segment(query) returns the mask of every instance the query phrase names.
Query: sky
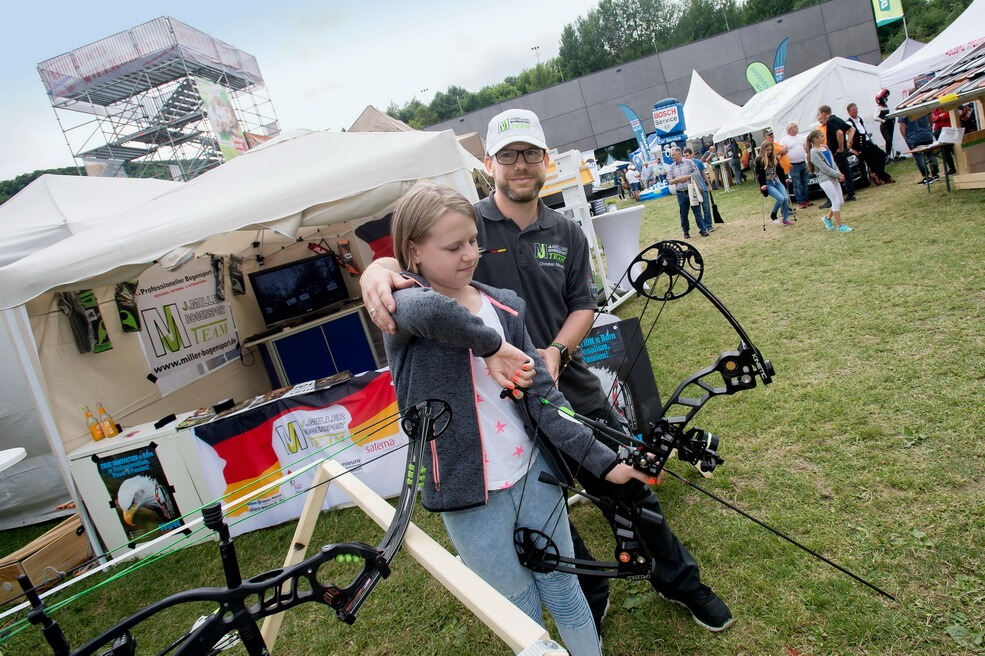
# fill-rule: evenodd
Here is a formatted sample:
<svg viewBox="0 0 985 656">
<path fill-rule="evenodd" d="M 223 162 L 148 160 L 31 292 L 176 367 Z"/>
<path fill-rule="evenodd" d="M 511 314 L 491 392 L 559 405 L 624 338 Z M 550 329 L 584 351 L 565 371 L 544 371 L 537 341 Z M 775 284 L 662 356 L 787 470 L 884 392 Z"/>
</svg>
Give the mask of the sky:
<svg viewBox="0 0 985 656">
<path fill-rule="evenodd" d="M 357 2 L 273 1 L 177 0 L 152 6 L 134 2 L 69 3 L 58 0 L 54 2 L 19 2 L 5 9 L 0 34 L 0 78 L 4 85 L 0 109 L 0 180 L 38 169 L 70 166 L 74 163 L 36 69 L 37 63 L 166 14 L 255 56 L 282 128 L 347 129 L 369 103 L 384 111 L 391 102 L 402 104 L 415 96 L 428 103 L 436 92 L 455 84 L 474 91 L 537 64 L 537 54 L 543 60 L 556 56 L 562 28 L 593 7 L 598 0 L 501 0 L 497 2 L 422 0 L 415 2 L 372 1 Z"/>
</svg>

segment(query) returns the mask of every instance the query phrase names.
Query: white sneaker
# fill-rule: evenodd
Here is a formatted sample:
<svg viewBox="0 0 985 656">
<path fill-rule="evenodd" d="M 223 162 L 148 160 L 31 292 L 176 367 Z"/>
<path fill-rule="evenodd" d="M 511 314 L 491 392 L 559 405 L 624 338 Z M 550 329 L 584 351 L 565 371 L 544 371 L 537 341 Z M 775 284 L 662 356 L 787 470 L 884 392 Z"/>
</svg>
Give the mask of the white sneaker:
<svg viewBox="0 0 985 656">
<path fill-rule="evenodd" d="M 781 224 L 781 220 L 778 218 L 772 220 L 772 223 L 779 225 Z"/>
</svg>

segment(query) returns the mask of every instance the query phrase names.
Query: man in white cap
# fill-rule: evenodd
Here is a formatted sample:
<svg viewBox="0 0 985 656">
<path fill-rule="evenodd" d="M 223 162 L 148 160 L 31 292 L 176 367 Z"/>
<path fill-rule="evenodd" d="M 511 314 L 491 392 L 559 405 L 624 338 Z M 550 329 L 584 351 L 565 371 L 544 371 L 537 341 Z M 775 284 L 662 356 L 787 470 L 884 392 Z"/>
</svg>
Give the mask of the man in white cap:
<svg viewBox="0 0 985 656">
<path fill-rule="evenodd" d="M 478 242 L 483 252 L 473 279 L 497 287 L 512 289 L 526 301 L 526 327 L 560 389 L 576 412 L 610 422 L 612 410 L 597 378 L 588 369 L 576 349 L 592 325 L 597 304 L 590 287 L 591 273 L 587 240 L 577 223 L 548 208 L 539 198 L 550 160 L 545 136 L 538 117 L 528 110 L 512 109 L 498 114 L 489 121 L 484 164 L 496 187 L 491 195 L 476 204 Z M 651 583 L 662 596 L 685 606 L 699 624 L 713 631 L 722 631 L 734 621 L 728 607 L 701 581 L 697 564 L 663 521 L 658 527 L 639 527 L 640 539 L 657 560 Z M 378 259 L 366 269 L 360 282 L 363 299 L 375 324 L 391 334 L 396 331 L 390 313 L 396 308 L 390 290 L 414 283 L 398 276 L 396 259 Z M 589 475 L 571 461 L 569 467 L 589 493 L 598 496 L 624 496 L 628 502 L 662 515 L 661 507 L 651 489 L 641 483 L 614 486 Z M 598 626 L 601 622 L 608 596 L 608 581 L 600 577 L 579 577 Z M 586 550 L 579 552 L 580 540 L 576 539 L 576 558 L 592 558 Z"/>
</svg>

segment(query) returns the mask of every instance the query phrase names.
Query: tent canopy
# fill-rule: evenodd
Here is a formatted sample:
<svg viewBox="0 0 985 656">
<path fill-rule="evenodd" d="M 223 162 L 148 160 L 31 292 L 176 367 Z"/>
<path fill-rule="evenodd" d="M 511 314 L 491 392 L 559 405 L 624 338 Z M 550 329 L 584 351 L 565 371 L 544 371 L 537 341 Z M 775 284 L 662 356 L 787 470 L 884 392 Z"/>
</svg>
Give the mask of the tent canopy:
<svg viewBox="0 0 985 656">
<path fill-rule="evenodd" d="M 692 70 L 690 85 L 684 106 L 684 114 L 686 130 L 688 139 L 699 139 L 713 134 L 736 114 L 740 111 L 741 107 L 725 99 L 711 88 L 696 71 Z"/>
<path fill-rule="evenodd" d="M 959 59 L 985 41 L 985 0 L 974 0 L 961 15 L 916 53 L 887 69 L 880 69 L 880 86 L 901 92 L 912 88 L 914 78 L 921 75 L 938 71 Z M 901 96 L 893 93 L 894 100 L 898 101 Z"/>
<path fill-rule="evenodd" d="M 0 268 L 36 251 L 84 230 L 108 216 L 122 212 L 177 187 L 180 183 L 154 179 L 109 178 L 44 174 L 0 206 Z"/>
<path fill-rule="evenodd" d="M 390 116 L 371 105 L 367 105 L 360 115 L 348 129 L 349 132 L 389 132 L 412 131 L 415 129 L 404 122 Z"/>
<path fill-rule="evenodd" d="M 459 146 L 452 132 L 350 133 L 313 132 L 253 150 L 157 197 L 106 218 L 100 229 L 81 232 L 0 268 L 0 307 L 14 307 L 49 290 L 93 287 L 135 278 L 154 261 L 175 254 L 175 250 L 232 231 L 253 227 L 271 228 L 284 235 L 295 235 L 301 227 L 328 225 L 367 217 L 389 206 L 418 180 L 461 173 L 465 190 L 468 167 L 476 161 Z"/>
<path fill-rule="evenodd" d="M 818 107 L 824 104 L 830 105 L 835 115 L 845 117 L 847 103 L 854 102 L 858 105 L 861 116 L 867 121 L 876 113 L 874 98 L 879 89 L 879 78 L 876 66 L 844 58 L 836 57 L 781 82 L 756 94 L 727 122 L 714 135 L 714 141 L 719 142 L 729 138 L 771 127 L 779 135 L 785 134 L 787 123 L 796 122 L 801 132 L 817 125 L 816 115 Z"/>
<path fill-rule="evenodd" d="M 878 65 L 879 71 L 884 71 L 888 70 L 919 51 L 926 44 L 906 37 L 903 42 L 888 56 Z"/>
</svg>

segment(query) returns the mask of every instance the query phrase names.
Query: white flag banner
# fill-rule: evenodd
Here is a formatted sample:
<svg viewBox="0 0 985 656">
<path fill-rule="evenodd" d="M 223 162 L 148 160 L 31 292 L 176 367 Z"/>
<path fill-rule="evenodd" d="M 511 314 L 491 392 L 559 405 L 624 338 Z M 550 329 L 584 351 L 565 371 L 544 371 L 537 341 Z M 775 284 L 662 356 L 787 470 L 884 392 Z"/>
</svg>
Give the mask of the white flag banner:
<svg viewBox="0 0 985 656">
<path fill-rule="evenodd" d="M 140 334 L 140 343 L 150 371 L 162 395 L 167 395 L 239 358 L 238 336 L 230 303 L 216 300 L 215 283 L 210 257 L 197 257 L 173 272 L 156 265 L 145 271 L 139 279 L 136 301 L 143 328 Z"/>
</svg>

